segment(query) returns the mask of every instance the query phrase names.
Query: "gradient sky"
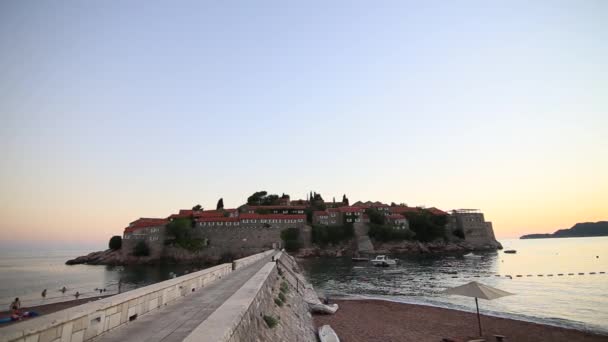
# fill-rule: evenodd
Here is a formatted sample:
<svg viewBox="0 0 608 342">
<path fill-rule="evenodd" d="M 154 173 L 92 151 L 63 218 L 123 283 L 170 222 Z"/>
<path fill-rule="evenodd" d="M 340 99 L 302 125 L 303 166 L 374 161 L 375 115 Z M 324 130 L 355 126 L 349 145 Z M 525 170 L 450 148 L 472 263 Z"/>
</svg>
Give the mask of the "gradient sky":
<svg viewBox="0 0 608 342">
<path fill-rule="evenodd" d="M 391 1 L 176 1 L 5 1 L 0 3 L 0 241 L 60 241 L 74 243 L 105 241 L 138 217 L 161 217 L 198 203 L 210 209 L 220 196 L 230 208 L 243 203 L 249 194 L 261 189 L 303 198 L 310 189 L 321 193 L 327 201 L 346 193 L 351 200 L 380 200 L 443 208 L 481 208 L 499 237 L 515 237 L 524 233 L 549 232 L 583 221 L 608 220 L 608 1 Z"/>
</svg>

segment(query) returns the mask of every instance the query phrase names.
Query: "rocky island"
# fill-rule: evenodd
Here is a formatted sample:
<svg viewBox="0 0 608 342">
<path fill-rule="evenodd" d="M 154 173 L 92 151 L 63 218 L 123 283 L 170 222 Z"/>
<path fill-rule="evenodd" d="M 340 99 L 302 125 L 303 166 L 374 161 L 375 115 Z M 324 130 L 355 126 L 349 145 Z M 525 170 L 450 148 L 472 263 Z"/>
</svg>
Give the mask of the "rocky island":
<svg viewBox="0 0 608 342">
<path fill-rule="evenodd" d="M 198 204 L 191 209 L 183 209 L 164 218 L 139 218 L 124 228 L 122 236 L 112 236 L 108 250 L 96 252 L 67 261 L 66 264 L 101 264 L 112 265 L 141 264 L 162 262 L 214 264 L 261 252 L 270 248 L 282 247 L 299 257 L 322 256 L 339 256 L 380 253 L 462 253 L 477 250 L 494 250 L 503 248 L 495 239 L 492 223 L 485 220 L 483 213 L 478 210 L 465 209 L 446 211 L 435 208 L 413 207 L 403 204 L 362 201 L 351 204 L 345 194 L 340 201 L 325 201 L 319 193 L 311 192 L 305 200 L 291 200 L 288 194 L 276 195 L 261 191 L 249 196 L 246 203 L 237 208 L 225 209 L 221 197 L 214 210 L 206 210 Z"/>
<path fill-rule="evenodd" d="M 521 236 L 520 239 L 556 238 L 577 237 L 589 237 L 608 236 L 608 221 L 600 221 L 598 222 L 593 222 L 577 223 L 572 227 L 568 229 L 561 229 L 551 234 L 530 234 Z"/>
</svg>

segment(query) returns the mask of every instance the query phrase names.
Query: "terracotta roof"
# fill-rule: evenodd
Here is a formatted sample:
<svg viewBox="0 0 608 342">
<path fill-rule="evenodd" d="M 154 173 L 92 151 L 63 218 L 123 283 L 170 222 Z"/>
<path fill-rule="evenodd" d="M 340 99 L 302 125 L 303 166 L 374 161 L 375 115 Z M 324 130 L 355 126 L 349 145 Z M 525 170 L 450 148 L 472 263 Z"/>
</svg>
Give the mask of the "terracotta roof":
<svg viewBox="0 0 608 342">
<path fill-rule="evenodd" d="M 399 214 L 392 214 L 388 216 L 391 219 L 397 220 L 398 219 L 405 219 L 405 217 L 403 215 Z"/>
<path fill-rule="evenodd" d="M 447 215 L 447 213 L 437 208 L 433 207 L 426 209 L 429 211 L 433 214 L 436 215 Z"/>
<path fill-rule="evenodd" d="M 395 207 L 390 207 L 389 211 L 392 213 L 397 213 L 401 214 L 406 213 L 416 213 L 420 211 L 420 209 L 415 207 L 399 206 L 393 206 Z"/>
<path fill-rule="evenodd" d="M 328 212 L 324 211 L 314 211 L 313 214 L 313 216 L 327 216 L 328 214 Z"/>
<path fill-rule="evenodd" d="M 150 227 L 161 226 L 166 224 L 169 222 L 167 219 L 159 218 L 141 218 L 139 219 L 134 221 L 129 224 L 130 225 L 123 230 L 126 232 L 132 232 L 138 229 Z"/>
</svg>

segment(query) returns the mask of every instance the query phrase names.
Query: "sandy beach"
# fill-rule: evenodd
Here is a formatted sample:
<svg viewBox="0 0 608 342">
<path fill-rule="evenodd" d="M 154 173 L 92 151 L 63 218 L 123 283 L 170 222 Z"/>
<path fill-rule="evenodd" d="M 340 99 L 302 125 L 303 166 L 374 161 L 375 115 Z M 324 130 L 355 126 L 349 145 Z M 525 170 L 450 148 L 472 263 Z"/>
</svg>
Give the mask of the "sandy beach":
<svg viewBox="0 0 608 342">
<path fill-rule="evenodd" d="M 478 338 L 478 328 L 476 315 L 472 313 L 433 307 L 398 303 L 378 300 L 336 300 L 340 307 L 335 315 L 313 315 L 314 321 L 317 328 L 324 324 L 329 324 L 338 334 L 342 342 L 395 342 L 399 341 L 438 342 L 445 338 L 449 338 L 455 341 L 467 341 L 474 338 Z M 505 341 L 529 342 L 548 341 L 556 342 L 563 341 L 608 341 L 608 336 L 595 335 L 574 330 L 508 319 L 486 316 L 481 316 L 485 341 L 495 341 L 494 335 L 502 335 L 506 337 Z"/>
<path fill-rule="evenodd" d="M 21 312 L 34 311 L 40 315 L 44 315 L 48 314 L 93 301 L 111 296 L 112 295 L 105 295 L 103 296 L 98 296 L 90 297 L 67 301 L 55 303 L 46 304 L 37 306 L 24 306 L 21 308 Z M 0 311 L 0 318 L 9 317 L 11 313 L 8 311 Z M 1 327 L 16 323 L 15 321 L 10 323 L 2 323 Z"/>
</svg>

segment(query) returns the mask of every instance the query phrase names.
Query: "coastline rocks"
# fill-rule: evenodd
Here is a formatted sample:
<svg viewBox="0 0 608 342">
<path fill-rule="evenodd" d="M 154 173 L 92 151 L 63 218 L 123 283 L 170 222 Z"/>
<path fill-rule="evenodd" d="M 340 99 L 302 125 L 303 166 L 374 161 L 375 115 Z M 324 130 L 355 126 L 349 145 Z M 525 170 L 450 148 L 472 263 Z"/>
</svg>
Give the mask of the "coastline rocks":
<svg viewBox="0 0 608 342">
<path fill-rule="evenodd" d="M 117 265 L 122 264 L 123 260 L 122 259 L 121 251 L 116 249 L 116 251 L 108 249 L 108 250 L 89 253 L 88 255 L 82 256 L 66 261 L 66 265 L 86 264 L 97 265 Z"/>
</svg>

